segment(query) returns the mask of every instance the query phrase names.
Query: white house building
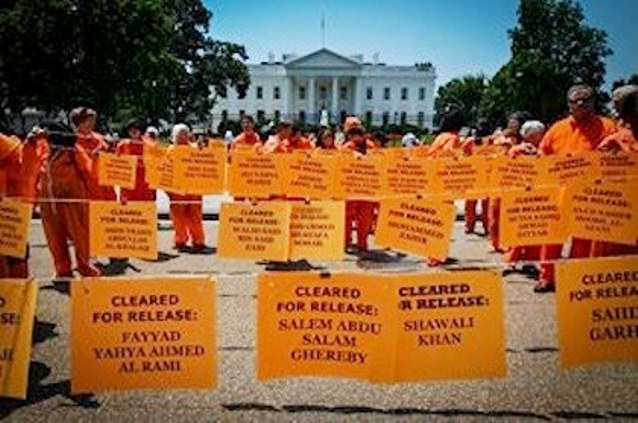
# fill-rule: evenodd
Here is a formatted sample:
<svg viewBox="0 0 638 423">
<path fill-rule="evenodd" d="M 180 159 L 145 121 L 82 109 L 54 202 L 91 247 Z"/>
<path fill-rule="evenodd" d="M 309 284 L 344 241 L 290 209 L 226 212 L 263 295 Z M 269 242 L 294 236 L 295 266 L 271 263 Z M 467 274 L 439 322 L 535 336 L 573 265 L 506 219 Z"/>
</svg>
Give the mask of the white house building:
<svg viewBox="0 0 638 423">
<path fill-rule="evenodd" d="M 235 90 L 229 89 L 227 97 L 218 102 L 212 112 L 213 126 L 226 119 L 236 119 L 245 114 L 250 114 L 259 120 L 280 120 L 299 121 L 316 124 L 328 117 L 331 123 L 340 123 L 346 115 L 356 115 L 368 125 L 397 124 L 408 123 L 431 129 L 434 113 L 435 70 L 431 64 L 417 64 L 413 66 L 389 66 L 383 63 L 366 63 L 361 55 L 346 57 L 325 48 L 304 56 L 284 55 L 281 61 L 275 61 L 272 55 L 266 63 L 248 65 L 251 78 L 251 84 L 244 99 L 239 99 Z"/>
</svg>

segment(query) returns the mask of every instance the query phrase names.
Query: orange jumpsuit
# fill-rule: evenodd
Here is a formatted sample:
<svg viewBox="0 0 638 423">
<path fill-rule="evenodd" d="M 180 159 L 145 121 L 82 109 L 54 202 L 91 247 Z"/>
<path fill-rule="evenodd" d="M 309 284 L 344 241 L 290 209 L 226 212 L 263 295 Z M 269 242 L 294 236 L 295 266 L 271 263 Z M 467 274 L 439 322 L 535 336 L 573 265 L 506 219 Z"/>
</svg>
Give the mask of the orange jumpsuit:
<svg viewBox="0 0 638 423">
<path fill-rule="evenodd" d="M 499 225 L 500 211 L 500 199 L 496 197 L 491 200 L 489 206 L 489 231 L 490 243 L 495 251 L 502 252 L 500 245 L 500 229 Z M 494 141 L 494 145 L 499 147 L 495 151 L 496 155 L 500 156 L 503 155 L 507 155 L 510 148 L 514 145 L 517 140 L 516 137 L 510 135 L 500 134 Z"/>
<path fill-rule="evenodd" d="M 465 233 L 474 233 L 477 218 L 476 209 L 478 201 L 474 199 L 465 199 L 465 211 L 464 215 L 465 221 Z M 476 155 L 481 155 L 483 150 L 482 146 L 476 145 L 474 138 L 471 137 L 462 142 L 461 148 L 466 156 Z M 482 208 L 481 221 L 486 235 L 489 231 L 489 198 L 480 199 Z"/>
<path fill-rule="evenodd" d="M 205 236 L 203 226 L 203 209 L 202 196 L 194 195 L 185 195 L 168 192 L 168 196 L 171 202 L 170 207 L 170 215 L 175 230 L 174 241 L 175 248 L 183 248 L 190 241 L 193 247 L 197 248 L 205 246 Z M 167 154 L 171 154 L 174 149 L 173 145 L 168 150 Z M 190 144 L 190 148 L 199 148 L 194 144 Z"/>
<path fill-rule="evenodd" d="M 357 240 L 357 249 L 364 251 L 368 249 L 368 244 L 367 239 L 373 228 L 375 223 L 375 211 L 379 204 L 378 202 L 362 200 L 346 200 L 345 223 L 345 249 L 352 245 L 352 234 L 353 226 L 356 226 Z M 352 141 L 347 141 L 339 147 L 342 150 L 358 152 L 360 148 Z M 376 149 L 377 145 L 373 141 L 366 139 L 365 144 L 366 151 Z"/>
<path fill-rule="evenodd" d="M 544 136 L 539 147 L 541 154 L 548 155 L 564 155 L 581 153 L 595 150 L 602 140 L 616 131 L 616 127 L 613 121 L 607 118 L 597 116 L 587 123 L 578 122 L 570 116 L 555 123 Z M 569 255 L 570 258 L 583 258 L 592 256 L 595 252 L 591 241 L 579 238 L 572 238 L 572 243 Z M 562 244 L 551 244 L 541 246 L 540 262 L 559 259 L 562 249 Z M 555 280 L 554 267 L 553 263 L 541 263 L 541 271 L 538 282 L 542 285 L 554 284 Z"/>
<path fill-rule="evenodd" d="M 101 134 L 93 131 L 87 134 L 77 133 L 77 144 L 81 146 L 86 153 L 91 158 L 92 162 L 90 177 L 88 184 L 88 191 L 89 199 L 93 200 L 112 201 L 117 200 L 115 190 L 112 186 L 101 186 L 98 182 L 98 157 L 99 153 L 108 151 L 109 147 Z"/>
<path fill-rule="evenodd" d="M 287 140 L 281 140 L 278 136 L 270 137 L 263 147 L 263 151 L 266 153 L 286 153 L 291 152 L 295 150 L 309 150 L 314 148 L 313 142 L 304 137 L 292 137 Z"/>
<path fill-rule="evenodd" d="M 60 148 L 52 153 L 45 170 L 41 177 L 39 196 L 42 201 L 40 205 L 43 227 L 54 262 L 56 277 L 73 277 L 72 266 L 68 242 L 72 241 L 75 251 L 75 256 L 79 273 L 84 276 L 100 276 L 100 271 L 90 263 L 89 244 L 89 227 L 88 204 L 84 202 L 53 202 L 49 200 L 87 200 L 89 192 L 88 188 L 92 172 L 92 161 L 82 146 L 77 143 L 74 148 Z"/>
<path fill-rule="evenodd" d="M 156 201 L 156 191 L 149 186 L 145 178 L 145 171 L 143 158 L 145 146 L 152 147 L 156 146 L 156 142 L 148 138 L 143 138 L 139 140 L 125 139 L 119 142 L 116 148 L 116 153 L 119 154 L 138 156 L 136 172 L 136 183 L 134 189 L 126 189 L 122 188 L 120 191 L 120 197 L 123 202 L 130 201 Z"/>
</svg>

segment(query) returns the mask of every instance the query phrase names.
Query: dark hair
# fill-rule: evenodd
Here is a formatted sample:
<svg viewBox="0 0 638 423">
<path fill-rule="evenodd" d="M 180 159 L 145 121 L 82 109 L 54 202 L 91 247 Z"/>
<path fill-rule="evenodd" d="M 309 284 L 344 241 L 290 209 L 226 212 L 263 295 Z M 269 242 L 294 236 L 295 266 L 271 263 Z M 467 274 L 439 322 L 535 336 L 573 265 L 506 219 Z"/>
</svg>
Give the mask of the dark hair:
<svg viewBox="0 0 638 423">
<path fill-rule="evenodd" d="M 141 131 L 143 132 L 145 128 L 141 121 L 137 119 L 130 119 L 127 123 L 125 127 L 125 128 L 128 132 L 131 128 L 136 128 Z"/>
<path fill-rule="evenodd" d="M 526 121 L 534 119 L 531 113 L 526 111 L 518 111 L 511 113 L 508 117 L 508 121 L 512 119 L 518 121 L 521 126 L 526 122 Z"/>
<path fill-rule="evenodd" d="M 69 126 L 59 121 L 51 120 L 41 122 L 40 127 L 46 131 L 48 142 L 54 146 L 73 147 L 76 141 L 76 137 L 73 129 Z"/>
<path fill-rule="evenodd" d="M 91 117 L 96 117 L 97 115 L 96 111 L 90 108 L 84 107 L 77 107 L 71 111 L 70 116 L 71 123 L 75 126 L 77 126 L 88 118 Z"/>
<path fill-rule="evenodd" d="M 254 124 L 255 123 L 254 118 L 250 115 L 243 115 L 240 120 L 240 122 L 244 120 L 248 120 L 250 122 Z"/>
<path fill-rule="evenodd" d="M 624 118 L 631 117 L 636 115 L 638 111 L 638 91 L 633 92 L 627 95 L 622 103 L 619 111 L 618 109 L 619 116 L 624 119 Z"/>
<path fill-rule="evenodd" d="M 465 121 L 463 112 L 459 109 L 452 109 L 444 114 L 441 123 L 440 132 L 453 132 L 458 131 L 465 125 Z"/>
</svg>

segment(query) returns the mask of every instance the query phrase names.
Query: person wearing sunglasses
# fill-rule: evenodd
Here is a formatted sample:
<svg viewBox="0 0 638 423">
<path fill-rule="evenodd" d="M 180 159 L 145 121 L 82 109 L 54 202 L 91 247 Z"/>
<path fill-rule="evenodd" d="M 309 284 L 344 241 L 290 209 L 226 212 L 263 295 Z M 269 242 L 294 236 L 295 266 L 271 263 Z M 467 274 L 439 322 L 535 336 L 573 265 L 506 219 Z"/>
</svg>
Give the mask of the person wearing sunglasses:
<svg viewBox="0 0 638 423">
<path fill-rule="evenodd" d="M 598 115 L 596 111 L 596 94 L 592 87 L 585 85 L 573 85 L 567 92 L 567 103 L 569 111 L 569 116 L 553 124 L 543 138 L 539 146 L 540 154 L 545 155 L 558 155 L 563 156 L 596 150 L 600 143 L 608 136 L 616 132 L 616 126 L 611 119 Z M 533 290 L 538 293 L 553 292 L 555 287 L 554 265 L 550 262 L 557 259 L 561 256 L 562 244 L 543 245 L 541 249 L 541 270 L 538 283 Z M 579 238 L 573 238 L 569 254 L 569 258 L 583 258 L 590 257 L 594 251 L 592 247 L 592 241 Z"/>
</svg>

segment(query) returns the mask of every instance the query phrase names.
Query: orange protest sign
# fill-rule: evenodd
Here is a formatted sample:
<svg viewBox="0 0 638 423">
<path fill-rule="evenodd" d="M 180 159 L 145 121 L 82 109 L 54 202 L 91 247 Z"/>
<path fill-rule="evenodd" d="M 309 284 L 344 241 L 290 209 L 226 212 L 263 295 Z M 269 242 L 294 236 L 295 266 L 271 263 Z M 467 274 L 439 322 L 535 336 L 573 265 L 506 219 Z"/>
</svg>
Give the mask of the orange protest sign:
<svg viewBox="0 0 638 423">
<path fill-rule="evenodd" d="M 569 219 L 569 231 L 572 236 L 585 239 L 635 245 L 638 239 L 638 189 L 624 184 L 602 183 L 590 183 L 584 182 L 570 185 L 568 189 L 566 209 Z"/>
<path fill-rule="evenodd" d="M 499 216 L 500 236 L 500 245 L 504 248 L 516 246 L 528 246 L 546 244 L 563 244 L 568 238 L 568 219 L 563 201 L 564 189 L 557 187 L 541 187 L 531 190 L 509 190 L 502 193 L 501 211 Z"/>
<path fill-rule="evenodd" d="M 162 164 L 166 156 L 167 152 L 165 148 L 158 146 L 152 146 L 144 144 L 143 149 L 143 159 L 145 170 L 145 180 L 150 187 L 154 188 L 158 188 L 161 176 Z"/>
<path fill-rule="evenodd" d="M 333 197 L 333 192 L 336 172 L 335 161 L 334 157 L 324 154 L 311 154 L 303 151 L 299 154 L 291 154 L 288 161 L 288 167 L 286 172 L 287 186 L 286 194 L 291 197 L 296 197 L 318 199 L 328 199 Z"/>
<path fill-rule="evenodd" d="M 291 204 L 284 202 L 263 202 L 258 204 L 240 203 L 222 203 L 219 218 L 218 249 L 216 254 L 220 257 L 265 260 L 288 260 L 289 256 L 290 234 L 290 224 Z"/>
<path fill-rule="evenodd" d="M 359 198 L 375 198 L 381 196 L 383 193 L 384 184 L 382 179 L 384 174 L 384 164 L 385 158 L 381 155 L 363 155 L 342 153 L 335 158 L 337 168 L 336 175 L 336 183 L 334 197 L 342 199 Z"/>
<path fill-rule="evenodd" d="M 494 270 L 482 270 L 393 276 L 387 278 L 392 286 L 392 302 L 398 310 L 397 356 L 395 381 L 401 382 L 461 378 L 487 378 L 504 377 L 506 373 L 504 307 L 503 283 L 500 273 Z"/>
<path fill-rule="evenodd" d="M 564 157 L 565 156 L 544 156 L 539 159 L 547 162 L 547 177 L 545 185 L 559 185 L 563 186 L 572 182 L 585 180 L 594 181 L 601 178 L 601 171 L 600 162 L 596 153 L 585 153 L 576 155 Z"/>
<path fill-rule="evenodd" d="M 541 160 L 539 156 L 520 156 L 515 158 L 511 158 L 506 156 L 498 156 L 493 158 L 493 165 L 491 179 L 491 186 L 493 190 L 498 190 L 514 188 L 518 188 L 537 187 L 545 184 L 549 162 L 545 160 Z"/>
<path fill-rule="evenodd" d="M 26 399 L 28 382 L 28 375 L 31 352 L 33 326 L 38 288 L 36 280 L 16 279 L 1 279 L 0 284 L 0 397 L 7 397 L 21 399 Z"/>
<path fill-rule="evenodd" d="M 259 380 L 302 375 L 350 377 L 372 381 L 384 381 L 389 379 L 388 356 L 394 352 L 388 350 L 388 345 L 393 346 L 392 331 L 391 307 L 384 307 L 388 302 L 389 293 L 386 285 L 375 278 L 351 274 L 325 275 L 305 272 L 260 274 L 258 284 L 258 311 L 257 374 Z"/>
<path fill-rule="evenodd" d="M 602 153 L 598 155 L 599 163 L 601 170 L 601 177 L 603 181 L 608 181 L 616 183 L 627 183 L 631 178 L 638 179 L 638 157 L 636 154 L 620 153 Z"/>
<path fill-rule="evenodd" d="M 181 191 L 187 194 L 201 195 L 212 194 L 219 194 L 225 192 L 226 160 L 226 148 L 224 144 L 214 143 L 202 149 L 187 146 L 183 146 L 176 147 L 172 154 L 175 180 L 173 182 L 175 186 L 179 187 Z"/>
<path fill-rule="evenodd" d="M 207 389 L 216 387 L 215 284 L 210 278 L 162 278 L 145 280 L 96 278 L 78 280 L 71 283 L 71 392 L 75 394 L 113 390 L 191 388 Z"/>
<path fill-rule="evenodd" d="M 134 189 L 136 182 L 137 157 L 130 155 L 121 155 L 106 153 L 100 153 L 98 157 L 98 181 L 99 185 L 108 186 L 119 186 L 128 189 Z"/>
<path fill-rule="evenodd" d="M 291 203 L 290 238 L 290 259 L 341 260 L 344 255 L 345 217 L 345 202 L 331 201 L 315 202 L 306 204 L 298 202 Z"/>
<path fill-rule="evenodd" d="M 247 151 L 241 150 L 233 152 L 231 162 L 228 171 L 228 189 L 233 196 L 255 198 L 268 198 L 271 196 L 281 195 L 286 193 L 285 181 L 286 161 L 290 156 L 286 154 L 264 154 L 251 150 Z"/>
<path fill-rule="evenodd" d="M 388 195 L 409 194 L 422 194 L 426 192 L 428 183 L 427 161 L 415 156 L 403 156 L 396 154 L 386 156 L 386 162 L 384 180 L 386 186 L 384 190 Z"/>
<path fill-rule="evenodd" d="M 157 180 L 157 186 L 151 186 L 154 188 L 163 190 L 167 192 L 178 194 L 184 194 L 183 187 L 179 185 L 179 180 L 175 177 L 174 160 L 174 150 L 169 150 L 164 158 L 161 162 L 157 162 L 157 173 L 159 177 Z"/>
<path fill-rule="evenodd" d="M 96 256 L 124 258 L 135 257 L 153 260 L 157 260 L 157 215 L 155 203 L 132 203 L 124 205 L 116 202 L 91 202 L 89 206 L 90 238 L 90 254 Z"/>
<path fill-rule="evenodd" d="M 586 364 L 612 362 L 638 362 L 638 335 L 636 298 L 638 298 L 638 258 L 632 257 L 566 261 L 557 264 L 556 297 L 558 324 L 558 333 L 560 358 L 562 367 L 569 368 Z"/>
<path fill-rule="evenodd" d="M 484 197 L 489 187 L 489 165 L 486 156 L 471 156 L 459 159 L 442 158 L 428 161 L 428 192 L 431 194 L 440 194 L 452 199 L 465 199 L 469 198 L 474 199 Z"/>
<path fill-rule="evenodd" d="M 419 199 L 412 197 L 381 200 L 375 240 L 377 245 L 404 251 L 418 255 L 443 260 L 447 258 L 456 212 L 454 206 L 451 201 L 427 198 Z"/>
<path fill-rule="evenodd" d="M 3 198 L 0 201 L 0 255 L 18 258 L 25 258 L 29 234 L 29 230 L 33 208 L 33 204 L 11 199 Z"/>
</svg>

